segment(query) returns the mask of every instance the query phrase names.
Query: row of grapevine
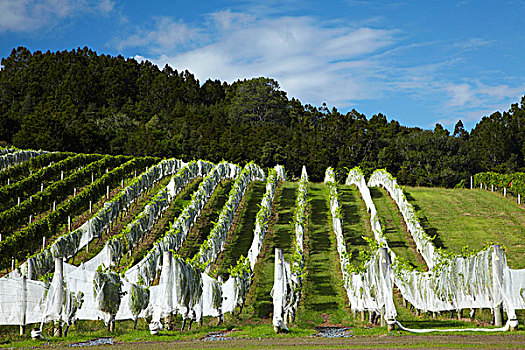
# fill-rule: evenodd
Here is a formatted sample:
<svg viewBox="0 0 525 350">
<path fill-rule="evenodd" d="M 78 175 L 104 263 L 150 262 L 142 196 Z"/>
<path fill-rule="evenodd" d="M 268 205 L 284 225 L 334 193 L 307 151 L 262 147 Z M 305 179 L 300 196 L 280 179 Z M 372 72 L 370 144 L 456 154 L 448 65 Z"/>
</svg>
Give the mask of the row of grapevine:
<svg viewBox="0 0 525 350">
<path fill-rule="evenodd" d="M 149 282 L 160 266 L 155 266 L 155 262 L 160 260 L 156 258 L 144 259 L 153 263 L 148 270 L 137 268 L 143 263 L 140 263 L 124 273 L 125 278 L 116 280 L 114 272 L 104 269 L 99 269 L 95 274 L 94 278 L 98 283 L 96 288 L 104 291 L 104 293 L 94 293 L 86 309 L 104 318 L 110 323 L 115 319 L 127 319 L 152 314 L 154 320 L 170 314 L 174 308 L 183 314 L 185 318 L 198 319 L 204 315 L 215 317 L 219 315 L 218 309 L 212 306 L 221 304 L 222 289 L 220 280 L 214 280 L 205 274 L 201 274 L 199 267 L 189 262 L 185 262 L 176 256 L 165 256 L 159 285 L 147 287 L 141 285 L 140 281 Z M 215 170 L 222 169 L 223 176 L 229 173 L 235 176 L 238 172 L 235 167 L 222 162 Z M 210 181 L 217 182 L 217 175 L 221 172 L 213 171 L 203 181 L 200 187 L 201 191 L 209 187 Z M 231 301 L 235 301 L 234 296 L 241 297 L 241 293 L 236 289 L 248 283 L 239 281 L 234 289 L 231 281 L 227 285 L 231 290 Z M 271 178 L 275 184 L 269 187 L 273 194 L 278 178 L 274 170 Z M 179 220 L 187 215 L 183 212 L 175 222 L 185 223 Z M 78 316 L 84 318 L 89 316 L 84 314 L 84 306 Z M 118 292 L 128 292 L 121 301 Z M 227 309 L 226 305 L 220 305 L 221 313 Z M 240 262 L 245 266 L 246 259 L 241 257 Z M 170 252 L 166 250 L 160 250 L 160 254 Z M 194 199 L 203 197 L 194 194 Z M 232 277 L 234 281 L 240 277 Z M 224 172 L 228 168 L 233 170 Z M 77 273 L 84 273 L 80 269 Z M 193 203 L 186 208 L 191 208 Z M 105 315 L 100 315 L 103 310 Z M 104 281 L 103 287 L 100 281 Z M 197 206 L 202 208 L 202 204 Z M 267 206 L 263 207 L 268 210 Z"/>
<path fill-rule="evenodd" d="M 337 240 L 337 246 L 340 258 L 343 277 L 343 283 L 349 299 L 352 310 L 373 312 L 377 315 L 383 315 L 383 319 L 392 325 L 397 315 L 397 311 L 393 302 L 393 292 L 389 259 L 382 247 L 388 247 L 387 243 L 381 228 L 379 218 L 362 173 L 359 168 L 355 168 L 350 171 L 346 182 L 347 185 L 356 185 L 359 189 L 371 216 L 371 225 L 377 244 L 371 244 L 369 255 L 362 254 L 361 266 L 357 267 L 352 263 L 346 250 L 346 246 L 342 230 L 343 224 L 337 194 L 337 186 L 333 170 L 329 168 L 326 172 L 325 182 L 330 188 L 330 205 L 334 232 Z"/>
<path fill-rule="evenodd" d="M 396 180 L 383 170 L 377 170 L 370 178 L 368 186 L 376 186 L 380 185 L 386 188 L 402 213 L 408 229 L 431 269 L 427 272 L 413 271 L 408 265 L 395 256 L 394 252 L 390 250 L 393 263 L 393 279 L 404 298 L 416 308 L 420 310 L 433 312 L 471 308 L 489 308 L 497 311 L 502 304 L 507 313 L 509 320 L 505 329 L 517 325 L 515 310 L 525 308 L 525 300 L 520 294 L 525 285 L 525 271 L 510 269 L 506 263 L 505 256 L 499 247 L 493 246 L 467 258 L 449 256 L 440 250 L 435 249 L 431 240 L 422 229 L 414 209 L 407 200 L 402 190 L 398 185 Z"/>
<path fill-rule="evenodd" d="M 27 161 L 5 169 L 0 172 L 0 184 L 5 185 L 9 185 L 21 179 L 31 175 L 33 172 L 69 157 L 75 155 L 75 153 L 69 152 L 53 152 L 51 153 L 45 153 L 38 156 L 34 157 Z"/>
<path fill-rule="evenodd" d="M 4 147 L 0 148 L 0 155 L 3 155 L 15 152 L 16 150 L 17 152 L 17 149 L 13 147 L 14 148 L 2 148 Z"/>
<path fill-rule="evenodd" d="M 61 180 L 54 183 L 35 195 L 22 202 L 18 205 L 0 213 L 0 226 L 3 234 L 8 236 L 19 226 L 24 223 L 31 216 L 47 210 L 52 203 L 57 201 L 59 202 L 73 194 L 75 189 L 86 185 L 92 176 L 99 177 L 110 167 L 114 167 L 119 165 L 125 160 L 130 158 L 122 156 L 105 156 L 101 158 L 97 155 L 80 155 L 87 161 L 88 165 Z"/>
<path fill-rule="evenodd" d="M 224 206 L 220 214 L 218 219 L 206 240 L 202 243 L 198 252 L 193 258 L 193 261 L 198 264 L 201 270 L 206 271 L 210 265 L 215 261 L 221 251 L 223 251 L 227 235 L 233 223 L 234 216 L 248 186 L 253 181 L 261 181 L 265 180 L 264 172 L 258 166 L 253 163 L 248 163 L 237 178 L 229 194 L 228 200 Z"/>
<path fill-rule="evenodd" d="M 215 279 L 203 272 L 195 261 L 184 261 L 174 254 L 168 254 L 165 258 L 159 285 L 150 289 L 151 295 L 150 299 L 158 301 L 153 305 L 153 316 L 150 330 L 156 332 L 162 328 L 161 319 L 175 312 L 182 314 L 184 319 L 200 320 L 202 316 L 222 317 L 223 313 L 229 312 L 233 313 L 237 306 L 242 308 L 251 280 L 253 268 L 247 258 L 241 256 L 236 265 L 230 269 L 230 278 L 224 283 L 221 277 Z M 256 260 L 259 250 L 259 242 L 263 240 L 267 229 L 267 225 L 276 186 L 280 180 L 284 179 L 284 172 L 282 167 L 278 166 L 268 172 L 266 192 L 261 203 L 261 208 L 257 217 L 253 242 L 248 255 L 255 254 Z"/>
<path fill-rule="evenodd" d="M 151 229 L 160 217 L 163 211 L 167 209 L 175 196 L 181 191 L 194 179 L 199 176 L 204 176 L 211 170 L 209 166 L 202 166 L 202 161 L 193 161 L 183 166 L 173 177 L 168 184 L 162 189 L 148 202 L 143 211 L 136 216 L 133 221 L 126 226 L 119 234 L 107 241 L 104 249 L 99 255 L 99 259 L 92 259 L 98 261 L 93 266 L 100 266 L 100 261 L 106 258 L 105 254 L 110 257 L 110 261 L 104 261 L 105 266 L 109 267 L 114 265 L 118 265 L 120 258 L 125 254 L 130 252 Z"/>
<path fill-rule="evenodd" d="M 0 205 L 2 205 L 2 209 L 5 210 L 7 205 L 16 198 L 23 198 L 27 195 L 31 195 L 39 191 L 43 185 L 52 182 L 59 178 L 63 181 L 64 173 L 66 177 L 79 168 L 79 167 L 84 166 L 88 163 L 101 159 L 102 155 L 89 155 L 77 154 L 69 157 L 42 169 L 21 180 L 0 188 Z"/>
<path fill-rule="evenodd" d="M 0 156 L 0 170 L 10 167 L 14 166 L 20 163 L 25 162 L 34 157 L 36 157 L 42 154 L 48 153 L 48 151 L 38 150 L 19 150 L 14 152 L 10 152 Z"/>
<path fill-rule="evenodd" d="M 94 289 L 92 288 L 93 278 L 88 286 L 83 286 L 74 278 L 67 281 L 71 288 L 63 289 L 67 284 L 63 274 L 64 270 L 72 272 L 76 270 L 82 274 L 85 269 L 62 263 L 62 257 L 72 255 L 93 238 L 93 234 L 99 232 L 106 227 L 118 216 L 119 210 L 126 210 L 129 206 L 142 192 L 167 175 L 172 174 L 181 166 L 182 162 L 178 160 L 169 160 L 152 167 L 136 178 L 110 202 L 106 203 L 104 207 L 96 213 L 94 217 L 84 225 L 70 234 L 64 235 L 45 251 L 29 259 L 19 270 L 15 271 L 7 278 L 0 278 L 0 295 L 5 291 L 16 290 L 21 297 L 8 305 L 3 304 L 0 308 L 0 318 L 3 324 L 22 324 L 42 322 L 50 319 L 61 320 L 69 325 L 82 303 L 82 294 Z M 46 285 L 42 282 L 26 279 L 27 275 L 34 277 L 45 273 L 50 270 L 47 262 L 53 258 L 60 258 L 54 262 L 57 267 L 51 285 Z M 24 273 L 23 278 L 18 277 L 20 272 Z M 94 271 L 85 271 L 93 276 Z M 78 287 L 75 293 L 69 290 Z M 138 163 L 141 167 L 146 163 Z M 149 158 L 150 165 L 153 159 Z M 129 173 L 130 168 L 125 172 Z M 67 248 L 72 248 L 68 252 Z"/>
<path fill-rule="evenodd" d="M 53 268 L 55 258 L 71 258 L 94 238 L 101 236 L 102 232 L 110 226 L 118 217 L 123 212 L 128 210 L 129 206 L 142 194 L 156 183 L 164 178 L 173 174 L 183 165 L 181 161 L 176 159 L 168 159 L 149 167 L 143 173 L 136 177 L 110 201 L 105 203 L 103 207 L 95 213 L 95 215 L 76 230 L 57 239 L 49 249 L 47 249 L 32 259 L 34 273 L 37 272 L 37 276 L 45 274 Z M 117 174 L 124 175 L 118 177 L 112 176 L 117 182 L 119 177 L 128 176 L 130 173 L 156 162 L 155 158 L 146 157 L 144 158 L 137 158 L 133 164 L 129 162 L 116 169 Z M 111 180 L 105 178 L 114 172 L 110 172 L 99 179 L 99 184 L 95 183 L 95 188 L 104 189 L 104 184 Z M 23 273 L 28 270 L 22 268 Z"/>
<path fill-rule="evenodd" d="M 107 320 L 123 317 L 127 318 L 136 316 L 141 308 L 139 299 L 144 299 L 145 295 L 151 294 L 151 300 L 155 301 L 159 300 L 156 295 L 162 286 L 151 286 L 149 294 L 144 287 L 140 286 L 140 281 L 146 281 L 151 277 L 146 270 L 134 269 L 147 274 L 134 274 L 132 270 L 125 273 L 126 278 L 122 280 L 113 272 L 97 269 L 96 272 L 86 268 L 92 264 L 86 263 L 77 268 L 64 264 L 62 268 L 56 269 L 54 278 L 48 291 L 46 301 L 39 306 L 33 305 L 38 311 L 44 320 L 59 319 L 68 323 L 76 316 L 85 319 L 94 319 L 105 315 Z M 201 196 L 198 192 L 213 192 L 213 189 L 221 179 L 220 173 L 234 175 L 239 173 L 238 168 L 226 163 L 221 163 L 220 171 L 210 172 L 209 181 L 204 180 L 194 196 L 194 201 L 190 204 L 176 221 L 178 227 L 174 233 L 178 234 L 180 230 L 191 226 L 187 219 L 191 218 L 191 223 L 196 219 L 187 211 L 193 207 L 201 210 L 202 204 L 196 203 L 195 199 L 200 198 L 206 201 L 209 195 Z M 260 233 L 254 235 L 254 240 L 263 238 L 266 228 L 274 191 L 278 181 L 285 175 L 281 167 L 279 172 L 274 170 L 269 174 L 267 189 L 261 208 L 267 215 L 258 215 L 256 229 Z M 243 284 L 238 273 L 242 270 L 238 267 L 232 269 L 231 282 L 224 284 L 225 288 L 231 290 L 232 296 L 229 300 L 234 301 L 241 296 L 239 289 L 242 285 L 248 285 L 251 274 L 243 274 Z M 120 301 L 122 291 L 129 291 L 129 299 L 125 306 Z M 237 266 L 250 267 L 249 262 L 246 258 L 241 258 Z M 83 306 L 79 309 L 79 291 L 85 291 Z M 220 281 L 216 281 L 205 285 L 216 291 Z M 203 293 L 201 297 L 193 297 L 187 305 L 191 306 L 195 302 L 203 300 Z M 33 281 L 21 280 L 26 282 L 24 287 L 26 291 L 34 285 Z M 197 289 L 191 291 L 209 290 L 202 285 L 193 284 Z M 121 308 L 127 310 L 119 317 L 116 310 Z M 64 272 L 65 276 L 60 277 L 60 271 Z M 163 269 L 163 274 L 167 273 L 169 269 Z M 83 285 L 82 281 L 88 281 L 88 285 Z M 165 236 L 160 242 L 166 243 Z M 215 301 L 220 300 L 215 293 Z M 187 308 L 188 315 L 193 311 Z M 59 299 L 60 294 L 67 297 Z M 129 270 L 141 265 L 140 263 Z M 95 308 L 99 312 L 92 312 Z M 161 274 L 161 280 L 165 279 Z M 94 289 L 93 294 L 89 292 Z M 190 293 L 196 295 L 200 293 Z"/>
<path fill-rule="evenodd" d="M 0 243 L 0 251 L 6 257 L 20 255 L 30 251 L 28 247 L 28 242 L 37 242 L 44 237 L 55 235 L 60 225 L 65 223 L 69 216 L 86 209 L 90 202 L 94 202 L 105 195 L 108 187 L 112 188 L 135 171 L 156 162 L 156 158 L 144 157 L 142 158 L 135 158 L 108 172 L 88 186 L 76 196 L 72 198 L 41 220 L 32 224 Z M 101 232 L 115 219 L 119 212 L 117 208 L 124 208 L 124 202 L 128 203 L 138 196 L 138 192 L 143 190 L 146 184 L 150 185 L 151 181 L 141 184 L 141 178 L 147 176 L 143 174 L 124 189 L 111 201 L 107 203 L 87 222 L 74 231 L 58 237 L 52 246 L 30 257 L 33 263 L 32 270 L 33 277 L 42 276 L 51 270 L 54 265 L 54 259 L 60 257 L 68 258 L 73 256 L 95 236 L 100 236 Z M 25 262 L 21 267 L 22 273 L 28 277 L 28 266 Z"/>
<path fill-rule="evenodd" d="M 132 283 L 138 283 L 140 275 L 147 286 L 152 284 L 159 270 L 163 252 L 172 250 L 176 251 L 181 247 L 194 223 L 199 216 L 206 203 L 215 190 L 218 184 L 225 178 L 236 178 L 240 171 L 239 167 L 230 163 L 222 162 L 214 166 L 210 163 L 206 162 L 202 162 L 201 168 L 205 169 L 203 173 L 207 173 L 197 190 L 193 193 L 190 204 L 187 205 L 177 219 L 172 222 L 168 231 L 156 241 L 152 249 L 148 251 L 144 258 L 134 266 L 129 268 L 125 273 L 128 280 Z"/>
<path fill-rule="evenodd" d="M 103 251 L 96 257 L 77 268 L 65 265 L 68 272 L 65 278 L 67 285 L 84 286 L 83 290 L 87 290 L 84 296 L 84 304 L 77 316 L 82 319 L 96 319 L 102 316 L 109 322 L 115 319 L 115 317 L 128 319 L 133 317 L 131 310 L 137 310 L 137 307 L 129 308 L 128 298 L 133 298 L 133 303 L 143 289 L 138 283 L 128 282 L 128 280 L 133 280 L 133 273 L 128 271 L 124 273 L 125 278 L 123 280 L 114 273 L 106 268 L 97 268 L 98 265 L 102 264 L 108 267 L 112 265 L 113 258 L 110 250 L 106 249 L 109 254 L 105 257 Z M 218 166 L 213 168 L 214 171 L 210 171 L 212 164 L 205 162 L 199 161 L 197 162 L 192 162 L 189 168 L 192 174 L 184 171 L 179 171 L 179 176 L 175 176 L 180 180 L 189 181 L 189 175 L 193 177 L 207 173 L 209 174 L 203 181 L 200 186 L 201 192 L 210 189 L 209 185 L 220 181 L 222 177 L 217 175 L 228 175 L 231 168 L 232 174 L 236 174 L 236 168 L 227 163 L 222 163 Z M 120 290 L 129 292 L 121 307 L 120 299 L 122 295 L 115 292 Z M 67 312 L 64 312 L 59 315 L 64 319 Z M 140 276 L 140 280 L 144 280 L 148 276 Z M 172 187 L 175 181 L 167 187 Z M 56 303 L 51 300 L 51 304 Z"/>
<path fill-rule="evenodd" d="M 518 198 L 518 203 L 521 204 L 521 197 L 525 195 L 525 173 L 520 172 L 508 174 L 503 174 L 492 172 L 485 172 L 473 175 L 473 181 L 472 186 L 475 187 L 485 185 L 485 190 L 490 186 L 492 190 L 496 190 L 503 189 L 505 196 L 508 190 L 509 191 L 515 194 Z"/>
</svg>

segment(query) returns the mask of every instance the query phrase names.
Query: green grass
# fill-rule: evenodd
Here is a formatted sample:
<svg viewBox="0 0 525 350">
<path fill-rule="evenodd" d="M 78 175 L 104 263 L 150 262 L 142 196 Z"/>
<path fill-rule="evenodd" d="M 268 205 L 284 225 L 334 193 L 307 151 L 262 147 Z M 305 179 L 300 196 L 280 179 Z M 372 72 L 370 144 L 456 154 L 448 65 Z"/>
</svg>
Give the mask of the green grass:
<svg viewBox="0 0 525 350">
<path fill-rule="evenodd" d="M 285 260 L 290 261 L 294 250 L 293 243 L 295 232 L 293 221 L 293 217 L 297 195 L 298 182 L 283 182 L 282 187 L 282 191 L 278 199 L 278 208 L 279 208 L 277 220 L 272 228 L 273 234 L 273 240 L 274 248 L 282 248 L 284 253 Z"/>
<path fill-rule="evenodd" d="M 352 186 L 340 185 L 338 189 L 339 197 L 339 201 L 343 218 L 343 233 L 348 254 L 352 257 L 352 262 L 359 263 L 359 252 L 362 250 L 369 250 L 368 243 L 362 238 L 363 236 L 375 239 L 370 227 L 370 218 L 365 204 L 360 195 L 359 191 L 356 186 Z"/>
<path fill-rule="evenodd" d="M 451 189 L 438 188 L 406 187 L 405 191 L 407 198 L 414 206 L 416 210 L 421 210 L 421 223 L 426 232 L 431 236 L 437 235 L 434 241 L 437 246 L 455 253 L 460 253 L 463 247 L 468 245 L 469 250 L 478 251 L 489 242 L 504 245 L 506 249 L 507 261 L 510 267 L 518 269 L 525 268 L 525 210 L 513 201 L 498 194 L 483 190 Z"/>
<path fill-rule="evenodd" d="M 389 195 L 386 190 L 379 188 L 371 188 L 370 192 L 383 228 L 389 246 L 395 253 L 395 254 L 409 262 L 413 266 L 420 269 L 425 269 L 426 266 L 422 258 L 417 251 L 410 234 L 406 229 L 403 218 L 396 204 Z"/>
</svg>

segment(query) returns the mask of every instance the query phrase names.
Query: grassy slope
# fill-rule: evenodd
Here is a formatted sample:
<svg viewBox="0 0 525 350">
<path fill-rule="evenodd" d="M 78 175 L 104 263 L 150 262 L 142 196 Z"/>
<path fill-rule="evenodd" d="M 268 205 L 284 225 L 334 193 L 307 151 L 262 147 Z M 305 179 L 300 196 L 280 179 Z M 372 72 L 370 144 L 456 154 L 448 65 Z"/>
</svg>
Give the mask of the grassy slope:
<svg viewBox="0 0 525 350">
<path fill-rule="evenodd" d="M 390 248 L 399 256 L 403 258 L 416 267 L 426 269 L 426 265 L 417 250 L 409 232 L 408 233 L 404 224 L 404 220 L 395 203 L 388 194 L 386 190 L 378 188 L 371 188 L 370 192 L 380 218 L 382 226 Z"/>
<path fill-rule="evenodd" d="M 370 220 L 365 203 L 361 198 L 359 191 L 356 186 L 351 186 L 341 185 L 338 190 L 342 216 L 343 216 L 343 234 L 345 238 L 346 246 L 348 252 L 351 256 L 353 261 L 359 260 L 359 250 L 368 250 L 368 243 L 361 237 L 365 236 L 374 239 L 374 237 L 370 227 Z"/>
<path fill-rule="evenodd" d="M 416 210 L 422 210 L 422 218 L 421 222 L 426 232 L 431 236 L 436 235 L 435 244 L 458 254 L 464 246 L 468 245 L 471 250 L 478 251 L 488 242 L 506 245 L 507 261 L 512 268 L 525 268 L 525 210 L 512 200 L 505 198 L 498 194 L 483 190 L 450 189 L 438 188 L 406 187 L 405 192 L 410 202 L 414 205 Z"/>
</svg>

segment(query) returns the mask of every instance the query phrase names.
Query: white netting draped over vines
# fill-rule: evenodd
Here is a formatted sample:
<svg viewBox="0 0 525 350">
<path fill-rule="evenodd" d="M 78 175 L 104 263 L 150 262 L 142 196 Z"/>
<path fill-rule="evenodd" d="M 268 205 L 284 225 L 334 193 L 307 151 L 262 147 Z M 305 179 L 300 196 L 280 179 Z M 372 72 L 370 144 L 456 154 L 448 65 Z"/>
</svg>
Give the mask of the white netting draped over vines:
<svg viewBox="0 0 525 350">
<path fill-rule="evenodd" d="M 412 205 L 407 200 L 402 190 L 394 179 L 385 170 L 377 170 L 370 179 L 369 186 L 376 186 L 380 185 L 387 189 L 397 204 L 404 217 L 408 228 L 419 250 L 431 268 L 428 272 L 415 271 L 402 261 L 390 250 L 393 263 L 394 281 L 404 298 L 418 309 L 432 312 L 470 308 L 492 308 L 502 305 L 507 312 L 509 320 L 516 320 L 515 310 L 525 308 L 525 270 L 513 270 L 508 267 L 504 254 L 498 246 L 492 246 L 472 256 L 466 257 L 448 257 L 434 246 L 432 241 L 422 228 Z M 355 171 L 347 180 L 347 184 L 356 183 L 360 189 L 363 197 L 368 207 L 369 198 L 369 191 L 364 189 L 360 178 L 359 171 Z M 381 233 L 382 238 L 377 239 L 378 244 L 387 244 Z"/>
<path fill-rule="evenodd" d="M 278 166 L 267 175 L 266 189 L 256 220 L 253 240 L 246 257 L 241 256 L 236 265 L 231 268 L 229 280 L 214 279 L 203 271 L 217 256 L 224 244 L 224 238 L 230 227 L 231 216 L 235 211 L 249 182 L 265 177 L 257 166 L 249 165 L 242 170 L 235 165 L 224 162 L 214 165 L 208 162 L 196 161 L 185 164 L 178 160 L 168 160 L 148 169 L 80 228 L 60 238 L 49 248 L 38 254 L 0 281 L 0 325 L 17 325 L 53 321 L 69 324 L 76 319 L 108 321 L 152 316 L 154 327 L 159 327 L 162 318 L 178 312 L 188 319 L 198 320 L 204 316 L 217 317 L 243 306 L 251 282 L 252 272 L 265 238 L 275 190 L 280 180 L 285 180 L 284 168 Z M 515 309 L 525 309 L 525 270 L 509 269 L 503 252 L 495 245 L 469 257 L 448 257 L 434 248 L 426 247 L 433 244 L 419 224 L 417 217 L 394 179 L 378 171 L 370 185 L 386 187 L 398 203 L 412 235 L 419 237 L 419 248 L 433 263 L 429 272 L 413 271 L 390 250 L 368 188 L 361 172 L 355 168 L 349 173 L 347 184 L 356 184 L 371 215 L 371 223 L 378 249 L 374 249 L 370 258 L 358 273 L 354 272 L 346 250 L 334 171 L 327 168 L 325 181 L 330 190 L 330 211 L 343 273 L 343 282 L 353 310 L 384 311 L 386 320 L 394 320 L 397 314 L 393 302 L 393 283 L 397 286 L 404 298 L 418 309 L 426 311 L 459 310 L 469 308 L 494 308 L 502 304 L 511 320 L 516 320 Z M 305 217 L 307 175 L 304 167 L 298 189 L 297 206 L 294 216 L 295 232 L 294 254 L 290 265 L 282 260 L 274 289 L 274 306 L 280 310 L 274 323 L 282 325 L 294 315 L 300 295 L 301 277 L 304 266 L 302 251 Z M 176 194 L 197 176 L 205 176 L 191 200 L 178 218 L 172 222 L 167 233 L 157 241 L 143 259 L 120 276 L 110 269 L 123 254 L 131 250 L 153 226 Z M 159 180 L 176 172 L 171 180 L 115 239 L 108 241 L 100 254 L 77 267 L 54 259 L 71 257 L 101 232 L 146 189 Z M 224 218 L 216 223 L 209 238 L 193 261 L 184 261 L 174 253 L 180 248 L 193 224 L 218 184 L 225 178 L 237 178 L 223 211 Z M 50 283 L 30 280 L 26 275 L 40 276 L 54 269 L 55 273 Z M 152 285 L 157 278 L 160 284 Z"/>
<path fill-rule="evenodd" d="M 159 285 L 150 287 L 151 293 L 154 297 L 155 302 L 150 304 L 153 317 L 150 329 L 162 329 L 161 318 L 177 313 L 182 314 L 184 319 L 190 318 L 198 321 L 203 316 L 209 316 L 216 317 L 227 312 L 233 312 L 237 306 L 242 307 L 251 282 L 252 270 L 249 260 L 241 256 L 236 266 L 230 268 L 230 277 L 225 283 L 220 279 L 214 279 L 200 269 L 200 264 L 196 261 L 185 261 L 169 253 L 165 253 Z M 263 241 L 266 233 L 268 220 L 275 190 L 279 181 L 284 179 L 284 172 L 282 167 L 278 166 L 271 170 L 267 178 L 267 186 L 256 221 L 256 225 L 253 242 Z M 247 174 L 258 170 L 254 169 L 244 172 Z M 256 249 L 256 259 L 261 247 Z"/>
<path fill-rule="evenodd" d="M 172 250 L 177 251 L 182 245 L 195 221 L 196 221 L 205 205 L 219 183 L 226 178 L 236 178 L 240 172 L 240 168 L 233 164 L 225 162 L 221 162 L 211 169 L 208 174 L 199 185 L 197 191 L 193 193 L 190 204 L 186 206 L 178 218 L 171 223 L 169 229 L 164 236 L 155 243 L 153 247 L 140 262 L 126 271 L 126 278 L 132 283 L 139 283 L 139 276 L 143 279 L 147 286 L 152 284 L 159 270 L 163 252 Z"/>
<path fill-rule="evenodd" d="M 76 317 L 83 319 L 94 319 L 103 318 L 108 319 L 106 314 L 99 310 L 95 298 L 93 283 L 96 267 L 103 265 L 107 267 L 111 266 L 115 258 L 115 252 L 109 247 L 114 245 L 109 241 L 101 252 L 92 259 L 82 264 L 78 267 L 64 263 L 63 267 L 65 287 L 69 294 L 83 292 L 83 305 Z M 147 229 L 151 227 L 153 222 L 158 218 L 162 208 L 166 207 L 166 202 L 174 196 L 194 178 L 208 173 L 214 164 L 203 161 L 194 161 L 183 166 L 171 180 L 165 188 L 161 190 L 137 217 L 124 231 L 123 237 L 128 244 L 134 238 L 124 235 L 135 227 Z M 160 163 L 156 166 L 150 168 L 135 180 L 114 199 L 110 203 L 118 208 L 126 208 L 145 190 L 155 182 L 170 174 L 174 173 L 183 163 L 179 160 L 168 160 Z M 21 271 L 30 272 L 34 277 L 33 271 L 41 272 L 38 267 L 47 266 L 41 263 L 35 267 L 35 262 L 51 260 L 51 254 L 56 253 L 57 249 L 49 249 L 48 253 L 40 260 L 34 258 L 26 263 L 26 267 Z M 28 307 L 25 311 L 35 315 L 41 315 L 44 320 L 53 318 L 66 320 L 63 316 L 58 316 L 57 312 L 46 314 L 42 310 Z M 53 290 L 53 282 L 50 287 L 42 284 L 40 292 L 41 303 L 55 304 L 57 303 L 48 297 L 48 290 Z M 2 284 L 8 285 L 19 278 L 19 270 L 15 270 L 9 277 L 0 279 Z M 70 314 L 78 302 L 69 298 L 64 298 L 68 302 L 65 313 Z M 8 302 L 10 298 L 0 299 L 0 324 L 2 319 L 11 317 L 3 314 L 4 301 Z M 125 281 L 123 288 L 131 289 L 131 284 Z M 132 314 L 126 311 L 125 316 Z M 117 216 L 118 212 L 113 216 L 113 220 Z M 100 300 L 100 293 L 96 296 Z M 112 206 L 106 206 L 102 211 L 107 208 Z M 103 273 L 97 276 L 105 276 Z M 230 169 L 229 163 L 226 168 Z M 108 220 L 107 225 L 112 222 Z"/>
<path fill-rule="evenodd" d="M 16 150 L 18 151 L 5 152 L 0 155 L 0 170 L 10 167 L 29 160 L 34 157 L 50 152 L 46 151 L 40 150 Z"/>
<path fill-rule="evenodd" d="M 263 244 L 265 235 L 268 227 L 268 221 L 272 205 L 276 187 L 280 181 L 285 181 L 286 177 L 283 166 L 277 165 L 275 168 L 270 170 L 267 180 L 266 187 L 266 191 L 261 202 L 260 209 L 256 215 L 256 219 L 253 239 L 247 255 L 250 269 L 252 272 Z"/>
<path fill-rule="evenodd" d="M 353 268 L 347 251 L 342 229 L 343 223 L 339 205 L 335 175 L 332 168 L 327 168 L 325 176 L 325 182 L 330 189 L 330 206 L 333 230 L 336 236 L 337 244 L 343 276 L 343 283 L 349 299 L 351 308 L 358 311 L 373 311 L 379 314 L 383 309 L 385 320 L 395 320 L 397 313 L 393 301 L 392 276 L 389 256 L 380 249 L 373 251 L 370 260 L 366 261 L 361 272 L 352 272 Z M 349 175 L 346 184 L 355 184 L 365 193 L 363 197 L 371 216 L 371 223 L 374 234 L 381 246 L 386 246 L 386 241 L 383 236 L 376 210 L 363 177 L 353 169 Z"/>
<path fill-rule="evenodd" d="M 127 186 L 101 208 L 87 221 L 74 231 L 65 234 L 56 239 L 54 243 L 42 251 L 30 257 L 31 263 L 31 271 L 29 271 L 29 265 L 28 261 L 24 262 L 19 268 L 20 272 L 26 276 L 31 273 L 33 280 L 53 270 L 55 258 L 70 258 L 77 254 L 80 250 L 90 243 L 93 238 L 100 237 L 103 231 L 109 227 L 117 218 L 120 213 L 127 211 L 130 206 L 141 194 L 155 183 L 167 176 L 175 174 L 184 164 L 181 160 L 175 159 L 168 159 L 160 162 L 159 164 L 152 166 L 138 176 Z M 199 161 L 191 167 L 195 173 L 200 169 L 209 168 L 211 163 Z M 173 181 L 179 181 L 177 176 Z M 180 188 L 180 184 L 176 186 Z"/>
<path fill-rule="evenodd" d="M 224 246 L 227 234 L 231 227 L 237 209 L 249 184 L 253 181 L 265 181 L 265 175 L 261 168 L 253 163 L 248 163 L 244 168 L 231 189 L 228 199 L 221 212 L 217 221 L 211 231 L 207 239 L 204 241 L 194 259 L 203 270 L 207 270 L 210 264 L 214 262 L 220 252 L 224 250 Z"/>
<path fill-rule="evenodd" d="M 398 185 L 396 180 L 389 173 L 384 170 L 376 170 L 369 179 L 368 186 L 373 187 L 382 186 L 387 190 L 396 203 L 403 217 L 408 230 L 412 236 L 416 244 L 418 250 L 424 258 L 427 265 L 430 269 L 439 264 L 444 259 L 446 259 L 441 252 L 436 249 L 432 241 L 432 239 L 423 229 L 420 223 L 415 210 L 413 206 L 409 203 L 404 194 L 402 188 Z"/>
<path fill-rule="evenodd" d="M 18 149 L 14 148 L 0 148 L 0 156 L 4 155 L 18 151 Z"/>
<path fill-rule="evenodd" d="M 303 246 L 306 221 L 306 201 L 308 178 L 305 165 L 303 166 L 301 177 L 297 191 L 297 198 L 293 218 L 295 235 L 294 236 L 293 252 L 290 263 L 285 261 L 281 250 L 276 249 L 275 256 L 274 283 L 272 291 L 274 309 L 273 318 L 273 325 L 278 329 L 287 329 L 287 324 L 293 322 L 301 297 L 304 268 Z"/>
</svg>

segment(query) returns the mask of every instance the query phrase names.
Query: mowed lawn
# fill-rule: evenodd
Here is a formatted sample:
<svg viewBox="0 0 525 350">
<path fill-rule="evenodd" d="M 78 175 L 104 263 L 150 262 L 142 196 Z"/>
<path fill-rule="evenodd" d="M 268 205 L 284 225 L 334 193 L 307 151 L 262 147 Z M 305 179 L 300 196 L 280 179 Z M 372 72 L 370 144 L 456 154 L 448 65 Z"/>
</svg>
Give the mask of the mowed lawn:
<svg viewBox="0 0 525 350">
<path fill-rule="evenodd" d="M 439 188 L 405 187 L 404 190 L 408 200 L 414 205 L 416 210 L 421 210 L 419 215 L 424 229 L 431 236 L 436 235 L 435 245 L 455 253 L 461 252 L 462 248 L 468 245 L 469 250 L 479 251 L 489 242 L 504 245 L 506 249 L 507 262 L 510 267 L 516 269 L 525 268 L 525 207 L 519 206 L 514 200 L 486 190 L 450 189 Z"/>
</svg>

